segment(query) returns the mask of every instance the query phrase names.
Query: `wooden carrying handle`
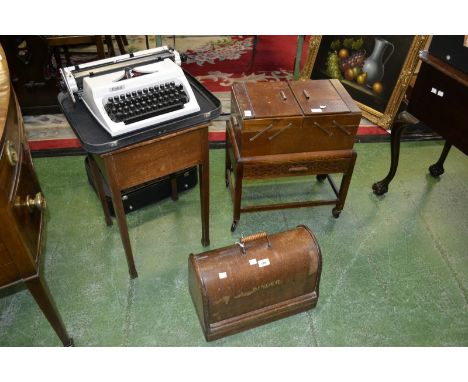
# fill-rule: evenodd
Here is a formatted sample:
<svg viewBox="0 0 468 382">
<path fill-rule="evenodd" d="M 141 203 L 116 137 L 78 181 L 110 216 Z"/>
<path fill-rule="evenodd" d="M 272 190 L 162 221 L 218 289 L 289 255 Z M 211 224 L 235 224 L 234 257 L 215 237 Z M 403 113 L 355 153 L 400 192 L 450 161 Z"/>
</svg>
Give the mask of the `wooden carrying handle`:
<svg viewBox="0 0 468 382">
<path fill-rule="evenodd" d="M 293 166 L 288 169 L 289 172 L 298 172 L 307 171 L 308 169 L 308 167 L 306 166 Z"/>
<path fill-rule="evenodd" d="M 254 136 L 249 139 L 250 142 L 254 141 L 256 139 L 266 132 L 272 128 L 273 128 L 273 123 L 272 123 L 265 128 L 259 132 Z"/>
<path fill-rule="evenodd" d="M 352 134 L 345 128 L 345 127 L 334 120 L 332 122 L 334 126 L 336 126 L 338 128 L 344 133 L 349 136 L 350 135 Z"/>
<path fill-rule="evenodd" d="M 268 244 L 268 248 L 271 248 L 271 243 L 270 241 L 267 233 L 265 231 L 250 235 L 246 237 L 241 236 L 241 237 L 240 241 L 235 243 L 235 244 L 240 246 L 242 252 L 245 256 L 246 252 L 245 244 L 249 242 L 255 241 L 259 239 L 265 238 Z"/>
<path fill-rule="evenodd" d="M 292 123 L 289 123 L 288 125 L 282 128 L 276 132 L 276 133 L 269 137 L 268 138 L 269 141 L 273 140 L 274 138 L 284 131 L 292 126 Z"/>
<path fill-rule="evenodd" d="M 314 121 L 313 124 L 313 125 L 317 127 L 321 130 L 326 134 L 329 136 L 332 136 L 333 134 L 333 133 L 329 131 L 320 125 L 318 122 Z"/>
<path fill-rule="evenodd" d="M 252 241 L 254 241 L 261 238 L 267 238 L 267 233 L 263 231 L 264 232 L 261 232 L 244 237 L 241 238 L 241 242 L 246 243 Z"/>
</svg>

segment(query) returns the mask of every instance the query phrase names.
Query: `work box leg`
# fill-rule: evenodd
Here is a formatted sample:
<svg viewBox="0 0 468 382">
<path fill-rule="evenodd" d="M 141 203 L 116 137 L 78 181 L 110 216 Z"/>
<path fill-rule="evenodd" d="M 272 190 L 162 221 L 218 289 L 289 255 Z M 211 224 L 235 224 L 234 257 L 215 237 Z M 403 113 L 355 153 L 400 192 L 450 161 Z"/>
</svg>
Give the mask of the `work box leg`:
<svg viewBox="0 0 468 382">
<path fill-rule="evenodd" d="M 205 158 L 199 166 L 200 190 L 201 213 L 202 229 L 202 235 L 201 242 L 203 246 L 207 246 L 210 244 L 209 231 L 209 165 L 208 158 Z"/>
<path fill-rule="evenodd" d="M 352 157 L 349 163 L 348 169 L 346 173 L 344 173 L 341 183 L 339 192 L 338 197 L 338 201 L 335 207 L 332 211 L 333 217 L 338 218 L 344 206 L 348 191 L 353 172 L 356 159 L 357 153 L 353 151 Z"/>
<path fill-rule="evenodd" d="M 237 163 L 235 170 L 235 177 L 234 198 L 233 202 L 234 206 L 233 211 L 233 222 L 231 226 L 231 232 L 234 232 L 240 219 L 241 200 L 242 196 L 242 191 L 243 169 L 243 163 Z"/>
<path fill-rule="evenodd" d="M 229 185 L 229 179 L 230 173 L 232 170 L 232 166 L 230 156 L 230 142 L 228 132 L 226 132 L 226 136 L 225 153 L 225 183 L 227 188 Z"/>
</svg>

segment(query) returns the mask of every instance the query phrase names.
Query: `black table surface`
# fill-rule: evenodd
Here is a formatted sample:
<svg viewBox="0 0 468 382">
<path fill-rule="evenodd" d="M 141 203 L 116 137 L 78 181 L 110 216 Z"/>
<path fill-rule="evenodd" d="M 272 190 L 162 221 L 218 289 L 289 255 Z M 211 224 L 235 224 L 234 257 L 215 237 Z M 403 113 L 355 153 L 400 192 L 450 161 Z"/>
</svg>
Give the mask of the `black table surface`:
<svg viewBox="0 0 468 382">
<path fill-rule="evenodd" d="M 116 137 L 112 137 L 99 123 L 92 115 L 82 101 L 73 102 L 68 92 L 62 91 L 58 96 L 59 104 L 70 125 L 77 136 L 84 150 L 89 153 L 94 154 L 102 154 L 114 151 L 127 146 L 180 130 L 185 129 L 211 121 L 220 115 L 221 111 L 221 102 L 199 82 L 192 76 L 188 73 L 184 71 L 187 78 L 193 90 L 200 108 L 198 113 L 185 116 L 166 122 L 148 127 Z"/>
</svg>

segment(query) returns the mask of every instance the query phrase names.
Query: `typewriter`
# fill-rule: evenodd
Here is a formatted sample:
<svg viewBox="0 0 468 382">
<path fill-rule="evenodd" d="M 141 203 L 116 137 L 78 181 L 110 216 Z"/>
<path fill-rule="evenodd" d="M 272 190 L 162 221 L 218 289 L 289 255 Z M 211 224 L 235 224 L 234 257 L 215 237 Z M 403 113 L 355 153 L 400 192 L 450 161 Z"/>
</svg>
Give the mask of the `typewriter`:
<svg viewBox="0 0 468 382">
<path fill-rule="evenodd" d="M 165 46 L 146 50 L 60 69 L 61 77 L 74 103 L 81 100 L 99 123 L 114 137 L 151 126 L 164 123 L 190 114 L 197 113 L 200 109 L 192 89 L 180 66 L 180 56 L 178 52 Z"/>
</svg>

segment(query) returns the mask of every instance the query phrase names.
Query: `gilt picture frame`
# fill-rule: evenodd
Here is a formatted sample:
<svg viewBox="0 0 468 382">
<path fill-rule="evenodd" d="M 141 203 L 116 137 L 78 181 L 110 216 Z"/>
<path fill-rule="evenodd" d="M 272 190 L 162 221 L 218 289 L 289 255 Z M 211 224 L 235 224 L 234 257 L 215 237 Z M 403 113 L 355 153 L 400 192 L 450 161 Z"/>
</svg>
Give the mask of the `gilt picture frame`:
<svg viewBox="0 0 468 382">
<path fill-rule="evenodd" d="M 418 54 L 425 46 L 428 36 L 421 35 L 413 36 L 368 36 L 328 36 L 310 36 L 307 57 L 300 75 L 300 79 L 317 79 L 338 78 L 356 102 L 362 111 L 362 115 L 370 121 L 386 129 L 390 129 L 418 63 Z"/>
</svg>

